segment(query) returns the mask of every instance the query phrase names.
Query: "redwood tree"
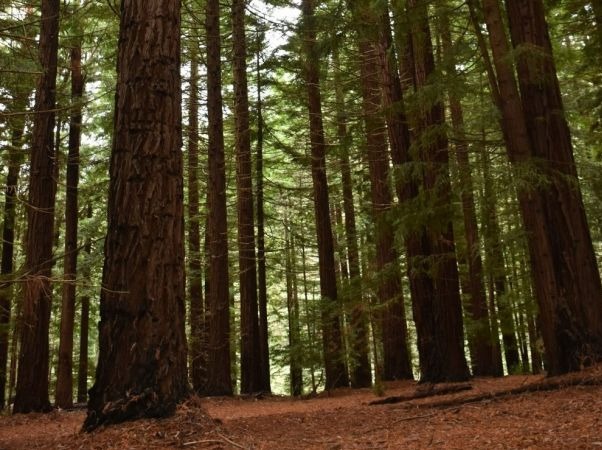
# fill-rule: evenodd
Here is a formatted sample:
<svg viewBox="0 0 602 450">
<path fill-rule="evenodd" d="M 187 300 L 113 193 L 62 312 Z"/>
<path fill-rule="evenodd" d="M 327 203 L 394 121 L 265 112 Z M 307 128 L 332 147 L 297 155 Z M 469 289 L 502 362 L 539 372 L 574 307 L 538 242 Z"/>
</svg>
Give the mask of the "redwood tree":
<svg viewBox="0 0 602 450">
<path fill-rule="evenodd" d="M 10 280 L 5 280 L 13 273 L 17 194 L 19 175 L 23 158 L 22 140 L 25 123 L 25 117 L 17 113 L 8 120 L 10 132 L 10 145 L 8 151 L 8 170 L 5 187 L 5 198 L 2 227 L 2 252 L 0 262 L 0 276 L 4 279 L 0 280 L 0 409 L 4 409 L 7 375 L 8 351 L 11 309 L 13 291 L 13 285 Z M 28 93 L 18 91 L 14 94 L 11 110 L 18 112 L 25 110 Z"/>
<path fill-rule="evenodd" d="M 461 101 L 455 93 L 450 90 L 449 97 L 449 105 L 451 120 L 456 142 L 455 151 L 458 169 L 466 246 L 466 258 L 468 269 L 468 293 L 470 297 L 469 312 L 471 321 L 468 333 L 471 354 L 472 372 L 474 376 L 502 376 L 503 372 L 499 350 L 498 339 L 491 331 L 488 306 L 483 279 L 483 266 L 479 246 L 479 233 L 474 196 L 474 186 L 469 157 L 469 147 L 464 129 L 464 114 Z M 455 50 L 452 44 L 452 39 L 447 11 L 440 9 L 440 24 L 442 44 L 448 61 L 446 69 L 449 77 L 457 77 Z M 497 334 L 497 323 L 495 329 Z"/>
<path fill-rule="evenodd" d="M 265 254 L 265 224 L 264 201 L 263 158 L 264 128 L 262 109 L 263 111 L 262 97 L 262 82 L 259 50 L 258 49 L 256 61 L 257 91 L 257 138 L 256 171 L 257 184 L 256 189 L 257 221 L 257 257 L 259 332 L 260 360 L 261 370 L 261 383 L 263 392 L 271 392 L 270 367 L 268 334 L 267 301 L 266 265 Z"/>
<path fill-rule="evenodd" d="M 255 240 L 254 225 L 253 191 L 249 109 L 246 56 L 247 57 L 245 29 L 245 0 L 232 0 L 233 51 L 233 63 L 235 106 L 234 114 L 235 122 L 235 143 L 237 159 L 236 171 L 237 177 L 239 275 L 240 285 L 241 321 L 241 393 L 257 392 L 263 389 L 261 378 L 261 356 L 260 351 Z"/>
<path fill-rule="evenodd" d="M 190 59 L 191 67 L 190 71 L 188 116 L 188 222 L 188 270 L 187 275 L 190 300 L 190 334 L 189 349 L 190 369 L 192 385 L 195 391 L 201 391 L 204 384 L 206 365 L 204 325 L 205 313 L 202 288 L 202 270 L 200 248 L 199 187 L 198 173 L 199 169 L 199 156 L 198 152 L 199 130 L 198 103 L 199 75 L 197 43 L 194 39 L 190 49 Z"/>
<path fill-rule="evenodd" d="M 127 0 L 122 3 L 118 55 L 118 73 L 113 146 L 111 155 L 107 237 L 105 243 L 105 259 L 100 303 L 99 356 L 95 383 L 91 390 L 85 429 L 90 430 L 100 425 L 144 417 L 161 417 L 173 413 L 177 404 L 188 394 L 186 362 L 183 202 L 183 172 L 181 151 L 180 0 Z"/>
<path fill-rule="evenodd" d="M 531 259 L 548 365 L 550 373 L 557 374 L 575 370 L 602 359 L 602 285 L 588 225 L 576 170 L 570 131 L 565 115 L 545 14 L 544 3 L 540 0 L 507 0 L 506 4 L 513 47 L 517 52 L 516 67 L 523 111 L 531 147 L 531 161 L 550 184 L 538 188 L 542 202 L 540 228 L 530 229 Z"/>
<path fill-rule="evenodd" d="M 356 213 L 354 204 L 353 181 L 351 171 L 350 151 L 351 135 L 348 130 L 346 108 L 345 95 L 341 78 L 341 70 L 337 50 L 334 55 L 335 74 L 334 72 L 335 94 L 337 109 L 337 135 L 340 147 L 339 163 L 341 171 L 346 252 L 349 269 L 349 299 L 350 309 L 348 319 L 351 331 L 349 350 L 351 360 L 349 368 L 352 388 L 369 387 L 372 382 L 371 364 L 369 359 L 368 316 L 368 309 L 363 300 L 359 250 L 357 241 L 358 237 L 356 222 Z"/>
<path fill-rule="evenodd" d="M 469 373 L 464 351 L 463 325 L 458 272 L 451 215 L 451 208 L 448 143 L 444 130 L 444 109 L 440 98 L 431 99 L 427 97 L 418 107 L 416 120 L 417 136 L 416 148 L 423 165 L 422 192 L 430 207 L 427 228 L 427 251 L 424 256 L 428 258 L 427 266 L 433 283 L 435 295 L 423 303 L 413 302 L 420 357 L 421 377 L 422 381 L 462 381 L 468 378 Z M 431 78 L 435 70 L 433 50 L 428 15 L 428 3 L 424 0 L 407 0 L 408 13 L 412 21 L 410 42 L 414 73 L 414 85 L 419 94 L 430 88 Z"/>
<path fill-rule="evenodd" d="M 77 45 L 71 49 L 71 96 L 73 104 L 70 120 L 68 157 L 67 162 L 66 187 L 64 282 L 62 296 L 60 339 L 56 391 L 55 398 L 56 406 L 62 408 L 71 408 L 73 404 L 72 394 L 73 390 L 73 340 L 75 309 L 76 279 L 78 248 L 77 238 L 78 232 L 78 195 L 79 173 L 79 157 L 82 115 L 81 99 L 84 88 L 84 80 L 81 69 L 81 46 Z"/>
<path fill-rule="evenodd" d="M 230 345 L 229 280 L 227 229 L 225 164 L 224 149 L 221 80 L 221 64 L 220 57 L 221 49 L 219 0 L 208 0 L 206 6 L 207 66 L 207 100 L 209 145 L 208 154 L 209 174 L 208 185 L 208 247 L 210 260 L 208 270 L 208 345 L 207 382 L 203 392 L 212 395 L 231 395 L 233 390 L 230 369 Z"/>
<path fill-rule="evenodd" d="M 326 146 L 323 127 L 319 67 L 319 54 L 317 48 L 315 9 L 315 0 L 302 0 L 302 14 L 304 49 L 305 54 L 303 75 L 307 91 L 307 101 L 309 117 L 311 157 L 311 167 L 313 186 L 314 207 L 318 247 L 322 320 L 323 346 L 327 389 L 348 385 L 348 377 L 345 365 L 341 332 L 340 314 L 337 298 L 337 292 L 333 238 L 329 207 L 329 197 L 325 163 Z"/>
<path fill-rule="evenodd" d="M 387 149 L 386 130 L 385 123 L 380 114 L 382 102 L 378 76 L 378 51 L 375 43 L 360 36 L 360 62 L 361 86 L 364 120 L 366 131 L 366 147 L 370 178 L 370 190 L 375 233 L 374 240 L 376 248 L 375 257 L 375 267 L 377 271 L 378 321 L 381 328 L 383 345 L 383 380 L 413 379 L 407 342 L 407 328 L 401 280 L 398 264 L 398 254 L 394 245 L 395 239 L 393 226 L 387 215 L 392 205 L 392 196 L 389 181 L 389 159 Z"/>
<path fill-rule="evenodd" d="M 19 358 L 16 392 L 13 411 L 17 413 L 26 413 L 34 411 L 47 411 L 51 409 L 48 395 L 49 343 L 49 330 L 51 299 L 50 281 L 54 227 L 54 208 L 56 189 L 56 181 L 54 177 L 54 137 L 57 64 L 60 0 L 42 0 L 41 7 L 39 53 L 40 63 L 43 70 L 38 83 L 36 94 L 30 166 L 28 213 L 27 218 L 26 275 L 22 308 L 22 321 L 20 337 L 21 344 Z"/>
</svg>

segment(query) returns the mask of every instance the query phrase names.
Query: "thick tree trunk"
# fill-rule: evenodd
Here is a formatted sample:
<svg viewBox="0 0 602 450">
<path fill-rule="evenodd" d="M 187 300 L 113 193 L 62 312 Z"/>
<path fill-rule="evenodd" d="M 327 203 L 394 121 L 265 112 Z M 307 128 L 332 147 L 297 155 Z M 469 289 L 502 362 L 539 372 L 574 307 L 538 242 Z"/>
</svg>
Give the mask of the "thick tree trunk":
<svg viewBox="0 0 602 450">
<path fill-rule="evenodd" d="M 209 252 L 209 278 L 210 288 L 208 294 L 208 354 L 207 383 L 203 393 L 210 395 L 232 395 L 230 342 L 229 280 L 226 202 L 226 187 L 221 86 L 221 70 L 220 5 L 218 0 L 208 0 L 206 6 L 207 64 L 207 103 L 209 127 L 209 173 L 208 204 L 209 218 L 208 222 Z"/>
<path fill-rule="evenodd" d="M 349 325 L 351 330 L 350 347 L 352 366 L 350 368 L 351 384 L 355 388 L 371 386 L 372 378 L 369 354 L 368 321 L 367 308 L 363 301 L 361 273 L 357 235 L 356 218 L 353 194 L 353 184 L 349 151 L 351 137 L 347 129 L 347 122 L 344 91 L 340 77 L 340 68 L 338 62 L 338 55 L 335 53 L 335 92 L 337 107 L 337 130 L 339 143 L 341 147 L 339 161 L 341 169 L 345 238 L 349 275 L 349 292 L 350 296 L 348 300 L 351 310 L 349 314 Z"/>
<path fill-rule="evenodd" d="M 204 308 L 202 285 L 202 274 L 200 240 L 200 232 L 199 183 L 198 179 L 199 163 L 198 145 L 199 139 L 199 120 L 198 113 L 199 107 L 198 103 L 199 99 L 199 70 L 198 63 L 197 42 L 193 41 L 190 50 L 190 61 L 191 65 L 190 74 L 188 116 L 188 222 L 188 274 L 187 272 L 190 301 L 189 318 L 190 328 L 189 353 L 190 363 L 190 375 L 193 389 L 197 392 L 201 392 L 205 383 L 206 369 L 206 356 L 203 351 L 203 336 Z"/>
<path fill-rule="evenodd" d="M 470 376 L 464 353 L 464 345 L 461 302 L 459 288 L 459 281 L 452 224 L 451 189 L 449 177 L 449 163 L 448 144 L 444 129 L 444 111 L 442 103 L 437 100 L 430 104 L 421 105 L 417 126 L 417 146 L 424 164 L 423 175 L 423 193 L 430 205 L 432 216 L 428 219 L 427 232 L 430 251 L 428 255 L 430 260 L 428 272 L 433 274 L 432 278 L 435 294 L 429 304 L 414 304 L 414 316 L 418 331 L 418 346 L 420 353 L 422 381 L 440 382 L 445 381 L 464 381 Z M 427 3 L 423 0 L 408 0 L 408 9 L 410 16 L 414 17 L 411 35 L 415 87 L 418 92 L 428 87 L 430 77 L 434 71 L 434 61 L 428 17 Z"/>
<path fill-rule="evenodd" d="M 91 390 L 84 430 L 92 430 L 100 425 L 145 417 L 162 417 L 173 413 L 177 404 L 188 395 L 185 325 L 185 297 L 183 199 L 183 172 L 181 148 L 180 15 L 180 0 L 131 0 L 122 3 L 118 57 L 118 73 L 113 148 L 111 157 L 108 220 L 102 288 L 100 300 L 99 357 L 95 383 Z"/>
<path fill-rule="evenodd" d="M 69 142 L 66 182 L 65 231 L 64 281 L 63 286 L 61 314 L 60 337 L 55 405 L 60 408 L 71 408 L 73 404 L 73 340 L 75 309 L 75 305 L 78 246 L 78 195 L 79 173 L 79 157 L 82 117 L 81 99 L 84 91 L 84 81 L 81 70 L 81 46 L 71 48 L 71 95 L 73 106 L 70 119 Z"/>
<path fill-rule="evenodd" d="M 381 81 L 392 159 L 396 171 L 395 182 L 396 191 L 402 207 L 411 207 L 419 194 L 419 184 L 422 180 L 422 173 L 420 155 L 415 155 L 411 150 L 411 135 L 404 107 L 403 90 L 412 87 L 416 80 L 411 39 L 399 39 L 404 45 L 401 50 L 404 55 L 403 69 L 407 80 L 403 84 L 397 72 L 397 64 L 392 46 L 391 26 L 388 12 L 381 15 L 380 57 Z M 429 375 L 438 369 L 430 363 L 437 360 L 436 351 L 435 346 L 429 343 L 433 336 L 437 336 L 437 325 L 434 320 L 428 320 L 435 296 L 435 284 L 430 273 L 428 260 L 432 259 L 430 242 L 425 224 L 419 223 L 406 230 L 404 238 L 407 258 L 407 271 L 412 299 L 413 311 L 417 329 L 422 380 L 437 376 Z"/>
<path fill-rule="evenodd" d="M 261 366 L 258 309 L 257 279 L 255 245 L 253 194 L 249 109 L 247 78 L 245 23 L 245 0 L 232 0 L 233 51 L 233 65 L 235 104 L 235 141 L 237 164 L 237 180 L 238 233 L 240 299 L 241 311 L 241 393 L 260 392 L 263 388 L 261 381 Z"/>
<path fill-rule="evenodd" d="M 535 250 L 537 259 L 546 258 L 549 269 L 545 269 L 538 263 L 534 264 L 535 281 L 534 285 L 542 319 L 542 329 L 551 373 L 556 374 L 574 370 L 602 359 L 602 285 L 585 212 L 574 159 L 570 131 L 566 119 L 542 0 L 506 0 L 513 47 L 518 53 L 516 66 L 526 124 L 532 146 L 533 155 L 539 162 L 539 168 L 551 183 L 541 189 L 543 205 L 543 220 L 546 225 L 548 248 Z"/>
<path fill-rule="evenodd" d="M 522 97 L 518 92 L 509 56 L 510 52 L 497 0 L 483 0 L 485 21 L 488 27 L 498 78 L 499 89 L 503 100 L 502 109 L 508 153 L 513 164 L 520 168 L 536 169 L 549 180 L 545 185 L 519 190 L 519 201 L 524 224 L 529 235 L 528 242 L 536 297 L 538 302 L 549 373 L 554 375 L 578 369 L 583 365 L 602 359 L 602 288 L 578 183 L 569 132 L 565 119 L 542 2 L 508 1 L 509 21 L 515 46 L 526 50 L 524 55 L 518 58 L 517 67 Z M 535 65 L 532 58 L 538 58 Z"/>
<path fill-rule="evenodd" d="M 302 14 L 305 57 L 305 66 L 304 75 L 306 83 L 310 130 L 311 162 L 315 216 L 317 234 L 320 280 L 323 345 L 327 389 L 349 385 L 342 344 L 340 317 L 340 310 L 337 300 L 337 292 L 333 238 L 329 209 L 329 196 L 326 172 L 325 152 L 326 148 L 322 120 L 319 69 L 319 57 L 317 52 L 316 31 L 314 14 L 315 0 L 302 0 Z"/>
<path fill-rule="evenodd" d="M 398 263 L 398 255 L 394 245 L 395 238 L 392 224 L 387 216 L 392 206 L 392 198 L 389 182 L 389 160 L 387 148 L 385 122 L 380 118 L 381 94 L 379 90 L 378 67 L 378 50 L 375 44 L 370 42 L 365 38 L 360 39 L 360 69 L 364 119 L 366 132 L 367 155 L 370 177 L 372 212 L 375 230 L 374 240 L 376 248 L 375 259 L 375 267 L 378 279 L 376 288 L 378 299 L 377 322 L 381 328 L 383 345 L 383 380 L 404 379 L 413 379 L 409 350 L 407 342 L 407 328 L 401 280 Z"/>
<path fill-rule="evenodd" d="M 19 360 L 16 392 L 13 412 L 18 413 L 26 413 L 34 411 L 49 411 L 51 408 L 48 395 L 49 349 L 49 330 L 51 299 L 50 294 L 50 286 L 56 183 L 54 176 L 54 153 L 53 130 L 55 123 L 55 109 L 60 0 L 43 0 L 41 21 L 39 53 L 43 73 L 37 85 L 31 154 L 29 190 L 27 240 L 25 268 L 27 273 L 24 288 Z"/>
<path fill-rule="evenodd" d="M 256 168 L 257 186 L 256 190 L 257 220 L 257 255 L 258 289 L 259 331 L 260 360 L 261 370 L 261 390 L 265 392 L 271 392 L 270 374 L 269 343 L 267 311 L 267 293 L 266 272 L 265 249 L 265 230 L 263 164 L 263 132 L 262 97 L 261 99 L 262 85 L 259 48 L 258 50 L 256 63 L 257 79 L 257 145 Z"/>
</svg>

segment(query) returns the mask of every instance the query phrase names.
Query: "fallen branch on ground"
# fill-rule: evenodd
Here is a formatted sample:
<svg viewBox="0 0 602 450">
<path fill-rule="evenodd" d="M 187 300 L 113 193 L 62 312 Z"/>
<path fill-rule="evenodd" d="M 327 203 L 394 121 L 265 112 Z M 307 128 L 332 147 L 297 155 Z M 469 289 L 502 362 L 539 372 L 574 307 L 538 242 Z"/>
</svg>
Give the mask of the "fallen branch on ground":
<svg viewBox="0 0 602 450">
<path fill-rule="evenodd" d="M 452 384 L 426 384 L 418 387 L 414 393 L 410 395 L 393 396 L 369 402 L 369 405 L 376 405 L 391 404 L 425 398 L 435 396 L 439 396 L 473 389 L 471 383 L 454 383 Z"/>
<path fill-rule="evenodd" d="M 602 373 L 598 372 L 584 374 L 573 374 L 562 376 L 548 378 L 538 382 L 527 384 L 511 389 L 494 392 L 488 392 L 459 398 L 442 400 L 440 401 L 413 405 L 413 406 L 427 408 L 443 408 L 457 406 L 470 403 L 475 403 L 487 400 L 494 400 L 516 395 L 535 392 L 558 390 L 569 387 L 578 386 L 595 386 L 602 385 Z"/>
</svg>

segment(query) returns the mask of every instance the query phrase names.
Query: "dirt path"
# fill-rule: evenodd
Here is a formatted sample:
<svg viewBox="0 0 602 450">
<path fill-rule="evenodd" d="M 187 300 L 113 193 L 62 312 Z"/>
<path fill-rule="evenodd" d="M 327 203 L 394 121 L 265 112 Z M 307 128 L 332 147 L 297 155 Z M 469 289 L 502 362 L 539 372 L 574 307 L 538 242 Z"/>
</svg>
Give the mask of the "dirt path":
<svg viewBox="0 0 602 450">
<path fill-rule="evenodd" d="M 568 449 L 602 449 L 602 386 L 577 386 L 555 391 L 528 393 L 493 401 L 486 401 L 444 408 L 428 407 L 434 402 L 473 395 L 480 392 L 492 392 L 514 388 L 539 379 L 535 377 L 516 376 L 497 380 L 475 380 L 471 391 L 395 404 L 372 406 L 367 404 L 376 398 L 371 390 L 340 390 L 328 396 L 302 400 L 273 397 L 259 400 L 234 398 L 193 399 L 182 406 L 174 417 L 164 420 L 147 420 L 115 426 L 90 434 L 78 433 L 85 412 L 56 412 L 46 415 L 15 416 L 0 418 L 0 449 L 164 449 L 168 448 L 253 449 L 415 449 L 430 448 L 453 449 L 503 449 L 507 448 Z M 401 382 L 387 385 L 386 395 L 409 395 L 416 387 L 415 383 Z"/>
</svg>

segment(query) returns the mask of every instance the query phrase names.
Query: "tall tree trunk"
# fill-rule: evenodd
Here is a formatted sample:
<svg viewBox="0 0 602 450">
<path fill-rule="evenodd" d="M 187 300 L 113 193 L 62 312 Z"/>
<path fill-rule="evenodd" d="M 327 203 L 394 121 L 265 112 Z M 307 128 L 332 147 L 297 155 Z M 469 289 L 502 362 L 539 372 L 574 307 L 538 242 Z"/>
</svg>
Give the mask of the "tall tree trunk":
<svg viewBox="0 0 602 450">
<path fill-rule="evenodd" d="M 89 333 L 90 303 L 90 295 L 87 293 L 82 296 L 81 301 L 80 333 L 79 352 L 78 378 L 77 403 L 86 403 L 88 391 L 88 355 Z M 89 265 L 85 265 L 82 271 L 82 279 L 89 283 L 90 275 L 90 269 Z M 84 246 L 84 252 L 89 256 L 91 252 L 91 239 L 88 237 Z M 92 219 L 92 206 L 88 202 L 86 218 Z"/>
<path fill-rule="evenodd" d="M 50 309 L 51 305 L 50 286 L 56 183 L 54 176 L 54 153 L 53 130 L 55 123 L 55 108 L 60 0 L 43 0 L 41 4 L 42 10 L 40 32 L 39 57 L 43 73 L 39 80 L 36 93 L 30 168 L 27 240 L 25 265 L 27 276 L 25 281 L 22 311 L 21 341 L 16 392 L 13 413 L 26 413 L 34 411 L 47 411 L 51 409 L 48 393 L 49 389 L 49 335 Z"/>
<path fill-rule="evenodd" d="M 294 232 L 287 218 L 285 218 L 284 229 L 285 227 L 285 272 L 287 296 L 288 328 L 289 348 L 290 370 L 290 391 L 293 396 L 298 396 L 302 395 L 303 389 L 303 384 L 301 360 L 301 354 L 299 320 L 299 310 L 296 277 L 296 267 L 294 241 Z"/>
<path fill-rule="evenodd" d="M 311 348 L 315 348 L 315 320 L 310 316 L 307 271 L 307 259 L 304 242 L 301 240 L 301 253 L 302 263 L 303 285 L 304 297 L 303 301 L 306 320 L 308 342 Z M 315 367 L 311 358 L 309 365 L 312 389 L 312 393 L 316 393 L 318 387 L 315 375 Z"/>
<path fill-rule="evenodd" d="M 262 100 L 261 96 L 262 90 L 261 68 L 260 61 L 260 45 L 258 45 L 256 64 L 257 80 L 257 145 L 256 168 L 257 185 L 256 192 L 257 218 L 257 256 L 258 290 L 259 330 L 260 363 L 261 367 L 261 390 L 265 392 L 271 392 L 270 374 L 269 343 L 267 311 L 267 295 L 266 272 L 265 249 L 265 231 L 263 163 L 263 129 Z"/>
<path fill-rule="evenodd" d="M 204 311 L 202 285 L 202 276 L 200 238 L 200 209 L 198 172 L 199 168 L 199 155 L 198 151 L 199 133 L 199 104 L 199 75 L 197 43 L 194 39 L 190 48 L 190 59 L 191 67 L 190 72 L 188 116 L 188 236 L 188 281 L 190 301 L 190 338 L 189 342 L 190 360 L 190 375 L 193 389 L 197 392 L 201 392 L 205 382 L 206 368 L 205 355 L 203 351 L 203 333 Z"/>
<path fill-rule="evenodd" d="M 380 26 L 380 38 L 379 42 L 381 83 L 391 151 L 391 157 L 395 170 L 395 187 L 402 207 L 411 207 L 420 193 L 419 183 L 422 179 L 421 157 L 410 149 L 412 137 L 404 105 L 403 91 L 411 88 L 415 82 L 415 74 L 411 39 L 398 39 L 403 45 L 400 49 L 404 56 L 402 67 L 407 81 L 403 82 L 397 72 L 397 63 L 393 46 L 391 27 L 388 11 L 381 13 Z M 435 379 L 441 376 L 441 370 L 434 362 L 438 361 L 437 348 L 441 343 L 432 344 L 431 339 L 437 335 L 438 324 L 430 317 L 435 297 L 435 283 L 430 273 L 428 261 L 433 257 L 427 229 L 424 223 L 414 225 L 406 231 L 404 237 L 407 259 L 407 271 L 412 299 L 413 312 L 417 331 L 421 376 L 422 380 Z"/>
<path fill-rule="evenodd" d="M 89 431 L 101 425 L 144 417 L 162 417 L 173 413 L 177 404 L 188 395 L 185 325 L 185 307 L 183 177 L 181 145 L 180 14 L 180 0 L 132 0 L 122 3 L 118 55 L 118 71 L 113 148 L 111 157 L 107 231 L 102 287 L 100 299 L 99 356 L 95 383 L 91 390 L 84 428 Z"/>
<path fill-rule="evenodd" d="M 387 215 L 392 205 L 392 197 L 389 182 L 389 160 L 387 149 L 385 122 L 380 118 L 381 94 L 379 90 L 378 67 L 378 50 L 375 44 L 364 37 L 360 37 L 360 67 L 362 102 L 366 133 L 367 155 L 370 177 L 372 212 L 375 230 L 374 242 L 376 247 L 375 258 L 375 267 L 377 274 L 377 295 L 378 299 L 377 322 L 381 328 L 383 345 L 383 380 L 404 379 L 413 379 L 409 350 L 407 342 L 407 329 L 401 279 L 398 263 L 398 255 L 394 245 L 395 240 L 393 227 Z"/>
<path fill-rule="evenodd" d="M 466 259 L 468 263 L 468 292 L 470 296 L 469 313 L 472 321 L 469 334 L 469 339 L 473 353 L 471 357 L 473 376 L 499 376 L 503 375 L 501 366 L 495 364 L 497 347 L 495 345 L 491 330 L 489 312 L 483 279 L 483 269 L 479 241 L 479 231 L 477 222 L 472 175 L 469 158 L 469 149 L 464 129 L 464 114 L 460 100 L 452 91 L 449 95 L 449 102 L 452 125 L 455 135 L 456 146 L 455 150 L 458 167 L 466 244 Z M 457 77 L 455 57 L 447 12 L 442 10 L 439 16 L 443 49 L 449 59 L 448 74 L 452 77 Z"/>
<path fill-rule="evenodd" d="M 65 409 L 73 407 L 73 338 L 75 311 L 75 304 L 78 245 L 78 212 L 79 157 L 82 117 L 82 110 L 81 101 L 84 89 L 84 80 L 81 70 L 81 48 L 79 45 L 71 49 L 71 96 L 73 107 L 70 118 L 69 145 L 67 164 L 66 187 L 64 279 L 62 296 L 61 317 L 56 393 L 55 403 L 57 407 Z"/>
<path fill-rule="evenodd" d="M 350 345 L 352 364 L 350 368 L 351 382 L 352 387 L 357 388 L 370 386 L 372 378 L 369 356 L 368 319 L 366 306 L 363 301 L 362 289 L 356 220 L 353 192 L 353 184 L 349 151 L 351 136 L 348 132 L 345 99 L 342 83 L 340 79 L 340 70 L 337 52 L 335 55 L 335 92 L 337 108 L 337 131 L 339 143 L 341 147 L 339 161 L 341 172 L 344 217 L 345 239 L 349 272 L 349 297 L 348 302 L 351 308 L 349 322 L 351 332 Z"/>
<path fill-rule="evenodd" d="M 515 329 L 511 312 L 507 305 L 507 300 L 504 296 L 506 289 L 506 285 L 503 248 L 500 236 L 500 230 L 496 213 L 497 200 L 489 174 L 490 163 L 485 148 L 485 133 L 483 129 L 483 143 L 481 151 L 481 155 L 484 185 L 484 200 L 482 204 L 483 223 L 485 250 L 489 274 L 490 296 L 490 303 L 496 303 L 498 308 L 501 332 L 503 337 L 504 351 L 508 372 L 512 373 L 519 368 L 519 356 L 515 333 Z M 480 54 L 484 64 L 490 86 L 492 100 L 498 109 L 502 109 L 502 99 L 496 75 L 482 31 L 475 0 L 469 0 L 467 4 L 472 25 L 476 35 Z M 500 126 L 507 142 L 504 119 L 500 119 Z"/>
<path fill-rule="evenodd" d="M 483 129 L 483 137 L 480 151 L 481 167 L 483 179 L 483 200 L 481 204 L 482 226 L 487 270 L 489 278 L 490 292 L 490 302 L 494 302 L 497 307 L 503 346 L 503 351 L 508 373 L 512 373 L 519 368 L 519 356 L 512 313 L 506 297 L 506 270 L 504 264 L 504 252 L 496 210 L 498 199 L 492 181 L 492 177 L 490 173 L 490 162 L 485 143 L 485 133 Z"/>
<path fill-rule="evenodd" d="M 468 379 L 469 373 L 464 353 L 464 345 L 461 302 L 459 288 L 459 278 L 455 252 L 450 193 L 448 142 L 443 129 L 444 121 L 444 110 L 441 101 L 437 99 L 430 104 L 424 104 L 420 106 L 418 122 L 417 145 L 424 165 L 423 174 L 423 193 L 430 205 L 431 215 L 428 220 L 427 231 L 430 250 L 428 254 L 430 260 L 428 269 L 432 276 L 435 293 L 429 305 L 415 305 L 414 314 L 417 328 L 432 331 L 419 334 L 418 338 L 423 381 L 462 381 Z M 424 0 L 408 0 L 408 14 L 414 18 L 411 34 L 415 89 L 419 92 L 429 86 L 429 78 L 435 71 L 427 4 Z"/>
<path fill-rule="evenodd" d="M 305 60 L 304 78 L 306 83 L 310 131 L 311 155 L 311 163 L 315 216 L 318 245 L 322 318 L 323 349 L 326 375 L 326 388 L 330 389 L 349 385 L 343 350 L 340 319 L 340 310 L 337 300 L 337 292 L 333 238 L 329 209 L 329 196 L 326 169 L 325 153 L 326 149 L 322 119 L 319 68 L 319 57 L 317 49 L 315 17 L 314 16 L 315 0 L 302 0 L 302 13 Z"/>
<path fill-rule="evenodd" d="M 229 280 L 226 202 L 226 187 L 221 86 L 221 68 L 220 5 L 218 0 L 208 0 L 206 6 L 207 64 L 207 103 L 209 127 L 209 173 L 208 204 L 209 218 L 208 222 L 209 252 L 209 277 L 210 288 L 208 294 L 208 352 L 207 383 L 203 393 L 210 395 L 232 395 L 232 387 L 230 347 Z"/>
<path fill-rule="evenodd" d="M 519 189 L 519 203 L 525 227 L 529 235 L 528 242 L 536 298 L 538 302 L 549 373 L 555 375 L 578 369 L 583 365 L 602 359 L 602 287 L 578 183 L 569 131 L 565 118 L 542 3 L 538 1 L 530 2 L 508 1 L 509 22 L 515 47 L 528 50 L 516 60 L 521 94 L 519 94 L 509 56 L 510 52 L 498 0 L 483 0 L 484 14 L 489 31 L 500 92 L 503 98 L 502 109 L 508 153 L 513 164 L 520 168 L 536 169 L 548 179 L 546 185 Z M 532 58 L 538 58 L 535 65 Z"/>
<path fill-rule="evenodd" d="M 239 261 L 239 274 L 241 314 L 241 393 L 259 392 L 263 389 L 261 381 L 261 358 L 259 332 L 257 281 L 254 223 L 252 170 L 248 92 L 247 77 L 245 23 L 245 0 L 232 0 L 233 51 L 233 65 L 235 104 L 235 142 L 237 162 L 238 239 Z"/>
<path fill-rule="evenodd" d="M 416 150 L 423 165 L 422 193 L 428 202 L 430 210 L 427 226 L 426 242 L 427 270 L 431 277 L 435 294 L 425 304 L 414 302 L 414 318 L 418 332 L 418 343 L 422 381 L 461 381 L 468 378 L 469 373 L 464 352 L 464 344 L 459 276 L 455 253 L 454 235 L 451 221 L 452 211 L 450 192 L 448 143 L 443 129 L 444 111 L 440 99 L 419 106 L 417 119 Z M 408 5 L 408 15 L 413 18 L 410 41 L 414 72 L 414 85 L 417 92 L 429 87 L 429 80 L 435 69 L 427 6 L 423 0 L 409 0 Z"/>
<path fill-rule="evenodd" d="M 10 280 L 14 265 L 14 253 L 17 191 L 21 166 L 23 158 L 22 141 L 26 118 L 22 115 L 16 115 L 9 119 L 9 124 L 11 136 L 10 145 L 8 152 L 8 170 L 5 189 L 5 205 L 3 213 L 2 238 L 2 253 L 0 263 L 0 387 L 0 409 L 5 408 L 5 397 L 7 376 L 11 307 L 13 295 L 13 284 Z M 21 112 L 26 108 L 27 93 L 16 93 L 12 109 L 16 112 Z"/>
<path fill-rule="evenodd" d="M 541 279 L 542 271 L 535 275 L 535 287 L 542 319 L 542 328 L 551 373 L 563 373 L 602 360 L 602 285 L 585 212 L 576 169 L 570 132 L 566 119 L 545 14 L 544 3 L 540 0 L 507 0 L 506 3 L 513 46 L 518 53 L 516 66 L 524 114 L 534 157 L 540 161 L 540 169 L 552 184 L 542 188 L 543 212 L 549 246 L 545 253 L 539 253 L 538 258 L 546 258 L 552 279 Z"/>
</svg>

